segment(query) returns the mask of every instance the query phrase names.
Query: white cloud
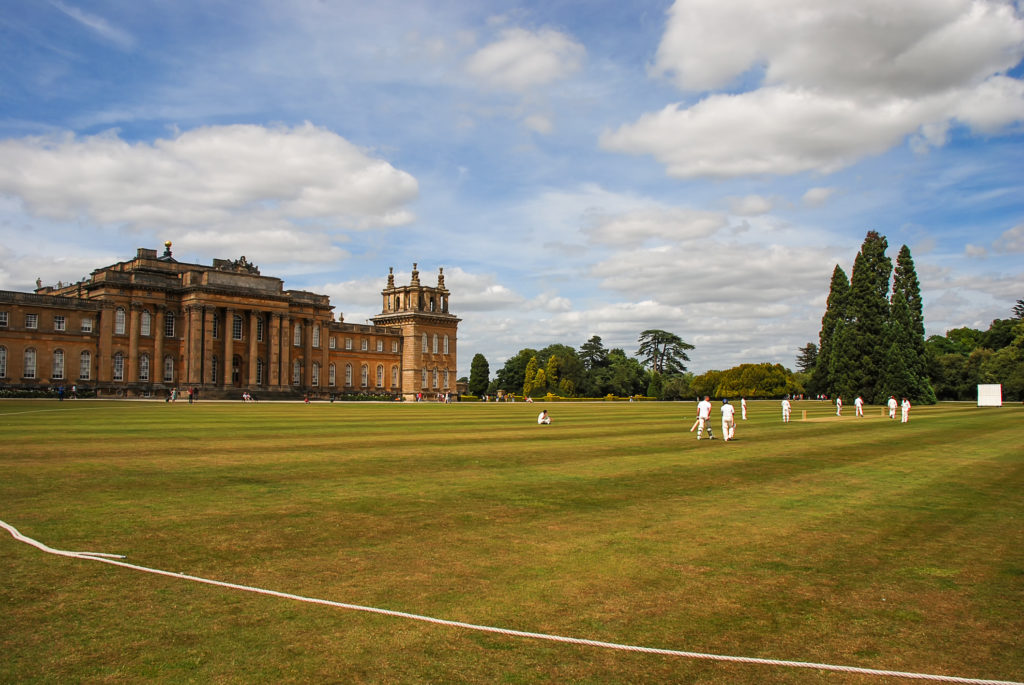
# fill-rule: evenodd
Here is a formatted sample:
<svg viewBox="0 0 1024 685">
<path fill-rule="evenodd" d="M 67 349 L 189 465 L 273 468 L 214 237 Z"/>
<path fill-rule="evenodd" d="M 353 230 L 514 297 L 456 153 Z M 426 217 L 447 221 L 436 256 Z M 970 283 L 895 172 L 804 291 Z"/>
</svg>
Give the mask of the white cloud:
<svg viewBox="0 0 1024 685">
<path fill-rule="evenodd" d="M 972 258 L 983 258 L 987 256 L 988 252 L 984 246 L 980 246 L 968 243 L 965 247 L 964 251 L 966 256 Z"/>
<path fill-rule="evenodd" d="M 126 142 L 113 133 L 87 137 L 35 137 L 0 141 L 0 193 L 20 198 L 27 210 L 37 216 L 61 220 L 83 219 L 108 227 L 173 230 L 217 227 L 223 230 L 248 231 L 253 223 L 287 225 L 293 230 L 356 229 L 407 224 L 413 216 L 406 206 L 417 197 L 417 179 L 384 161 L 372 157 L 336 134 L 308 123 L 291 129 L 245 125 L 201 127 L 151 144 Z"/>
<path fill-rule="evenodd" d="M 831 187 L 815 187 L 806 191 L 802 198 L 803 205 L 810 207 L 822 207 L 834 193 L 836 189 Z"/>
<path fill-rule="evenodd" d="M 708 94 L 694 104 L 675 103 L 604 134 L 600 142 L 607 150 L 654 156 L 672 177 L 730 177 L 755 174 L 790 174 L 807 171 L 833 172 L 867 156 L 879 154 L 909 138 L 919 152 L 945 143 L 950 122 L 956 120 L 987 134 L 1024 119 L 1024 84 L 1003 74 L 1024 57 L 1024 21 L 1013 5 L 995 0 L 909 0 L 897 3 L 880 0 L 825 4 L 812 0 L 783 0 L 759 11 L 743 0 L 678 0 L 669 13 L 668 24 L 650 73 L 671 78 L 681 89 L 701 91 L 760 80 L 755 89 L 731 94 Z"/>
<path fill-rule="evenodd" d="M 635 245 L 650 239 L 662 241 L 681 241 L 702 239 L 712 235 L 727 224 L 726 217 L 718 212 L 680 208 L 656 207 L 646 207 L 610 214 L 599 212 L 590 213 L 585 219 L 588 225 L 583 230 L 593 242 L 609 245 Z"/>
<path fill-rule="evenodd" d="M 481 82 L 492 88 L 522 92 L 560 80 L 579 70 L 585 57 L 585 50 L 583 46 L 565 34 L 551 29 L 542 29 L 534 32 L 519 28 L 511 28 L 502 32 L 498 40 L 482 48 L 469 57 L 465 65 L 466 71 Z"/>
<path fill-rule="evenodd" d="M 131 50 L 136 44 L 135 38 L 129 33 L 112 25 L 102 17 L 88 13 L 77 7 L 66 4 L 57 0 L 52 0 L 51 4 L 65 14 L 97 34 L 104 40 L 123 50 Z"/>
<path fill-rule="evenodd" d="M 994 248 L 1000 252 L 1007 253 L 1020 253 L 1024 252 L 1024 223 L 1017 225 L 1003 233 L 994 243 Z"/>
<path fill-rule="evenodd" d="M 771 199 L 758 195 L 749 195 L 744 197 L 734 198 L 729 198 L 730 210 L 733 214 L 741 216 L 756 216 L 768 213 L 772 210 L 774 204 Z"/>
</svg>

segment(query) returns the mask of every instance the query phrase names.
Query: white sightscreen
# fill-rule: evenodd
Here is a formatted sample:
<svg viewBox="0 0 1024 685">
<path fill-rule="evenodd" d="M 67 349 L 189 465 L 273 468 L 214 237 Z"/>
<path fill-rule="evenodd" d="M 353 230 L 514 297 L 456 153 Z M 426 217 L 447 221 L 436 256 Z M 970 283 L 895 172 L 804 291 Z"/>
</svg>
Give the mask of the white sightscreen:
<svg viewBox="0 0 1024 685">
<path fill-rule="evenodd" d="M 1002 399 L 1001 384 L 979 384 L 977 387 L 978 395 L 977 406 L 981 407 L 986 406 L 993 406 L 998 407 L 1002 406 Z"/>
</svg>

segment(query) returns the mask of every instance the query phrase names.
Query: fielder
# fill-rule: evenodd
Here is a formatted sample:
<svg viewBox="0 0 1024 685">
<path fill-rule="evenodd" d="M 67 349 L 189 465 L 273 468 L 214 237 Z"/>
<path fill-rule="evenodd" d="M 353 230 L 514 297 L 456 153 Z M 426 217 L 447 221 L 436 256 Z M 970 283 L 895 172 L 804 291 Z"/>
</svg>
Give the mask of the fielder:
<svg viewBox="0 0 1024 685">
<path fill-rule="evenodd" d="M 741 416 L 743 421 L 747 420 L 747 404 L 745 398 L 741 396 Z"/>
<path fill-rule="evenodd" d="M 729 403 L 729 399 L 723 399 L 721 409 L 721 413 L 723 440 L 728 441 L 734 439 L 735 427 L 735 407 Z"/>
<path fill-rule="evenodd" d="M 711 427 L 709 422 L 712 406 L 709 400 L 709 396 L 705 396 L 703 400 L 697 404 L 698 414 L 697 440 L 702 440 L 702 432 L 706 429 L 709 439 L 713 440 L 714 438 Z"/>
<path fill-rule="evenodd" d="M 909 423 L 909 415 L 911 407 L 911 404 L 908 399 L 904 397 L 901 404 L 901 423 Z"/>
<path fill-rule="evenodd" d="M 788 423 L 790 421 L 791 407 L 791 402 L 787 399 L 783 399 L 781 404 L 782 408 L 782 419 L 784 423 Z"/>
<path fill-rule="evenodd" d="M 855 407 L 855 417 L 864 417 L 863 406 L 864 403 L 862 397 L 858 396 L 854 401 Z"/>
<path fill-rule="evenodd" d="M 836 416 L 840 416 L 841 418 L 842 406 L 842 398 L 837 396 L 836 401 Z"/>
<path fill-rule="evenodd" d="M 889 419 L 895 419 L 895 414 L 897 406 L 897 402 L 894 396 L 890 396 L 887 404 L 889 411 Z"/>
</svg>

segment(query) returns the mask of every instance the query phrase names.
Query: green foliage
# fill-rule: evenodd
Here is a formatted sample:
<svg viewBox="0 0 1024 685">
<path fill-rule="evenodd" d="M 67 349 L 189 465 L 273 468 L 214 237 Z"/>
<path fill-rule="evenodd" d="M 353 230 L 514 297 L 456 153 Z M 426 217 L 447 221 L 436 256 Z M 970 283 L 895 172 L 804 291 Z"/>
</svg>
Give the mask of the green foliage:
<svg viewBox="0 0 1024 685">
<path fill-rule="evenodd" d="M 803 389 L 791 371 L 779 364 L 762 363 L 758 364 L 743 364 L 724 371 L 710 371 L 695 378 L 692 384 L 698 396 L 707 395 L 718 398 L 746 397 L 751 398 L 779 398 L 799 392 Z"/>
<path fill-rule="evenodd" d="M 839 265 L 835 265 L 831 280 L 830 289 L 820 331 L 818 352 L 812 378 L 812 391 L 816 393 L 828 392 L 833 384 L 833 375 L 832 370 L 834 366 L 833 350 L 839 330 L 846 324 L 846 310 L 850 287 L 846 274 Z"/>
<path fill-rule="evenodd" d="M 660 329 L 649 329 L 642 332 L 638 339 L 640 345 L 637 353 L 643 362 L 652 372 L 669 375 L 686 371 L 686 367 L 682 362 L 690 360 L 685 351 L 694 349 L 694 346 L 682 340 L 678 335 Z"/>
<path fill-rule="evenodd" d="M 584 366 L 589 371 L 597 368 L 601 368 L 608 365 L 608 352 L 604 347 L 600 336 L 594 335 L 585 343 L 581 347 L 578 355 Z"/>
<path fill-rule="evenodd" d="M 520 393 L 524 387 L 527 364 L 537 355 L 537 351 L 529 348 L 524 348 L 513 357 L 507 360 L 503 367 L 497 372 L 495 380 L 488 389 L 489 394 L 495 394 L 498 389 L 508 393 Z"/>
<path fill-rule="evenodd" d="M 818 356 L 818 346 L 812 342 L 808 342 L 806 345 L 798 349 L 799 354 L 796 360 L 796 365 L 799 370 L 803 372 L 812 372 L 815 368 Z"/>
<path fill-rule="evenodd" d="M 536 386 L 536 377 L 538 373 L 538 362 L 536 356 L 532 356 L 527 364 L 524 374 L 524 379 L 521 387 L 521 391 L 524 397 L 531 396 Z"/>
<path fill-rule="evenodd" d="M 861 396 L 867 401 L 882 401 L 887 397 L 878 385 L 887 358 L 886 327 L 889 317 L 889 284 L 892 267 L 891 261 L 885 254 L 887 239 L 874 231 L 869 231 L 855 260 L 850 282 L 850 291 L 846 309 L 848 322 L 841 332 L 833 353 L 831 395 L 850 397 Z"/>
<path fill-rule="evenodd" d="M 663 379 L 660 373 L 656 372 L 649 374 L 650 378 L 646 392 L 647 396 L 653 397 L 661 399 L 663 395 Z"/>
<path fill-rule="evenodd" d="M 477 353 L 473 358 L 471 365 L 471 371 L 468 386 L 468 390 L 469 394 L 478 396 L 486 393 L 489 383 L 489 365 L 483 354 Z"/>
</svg>

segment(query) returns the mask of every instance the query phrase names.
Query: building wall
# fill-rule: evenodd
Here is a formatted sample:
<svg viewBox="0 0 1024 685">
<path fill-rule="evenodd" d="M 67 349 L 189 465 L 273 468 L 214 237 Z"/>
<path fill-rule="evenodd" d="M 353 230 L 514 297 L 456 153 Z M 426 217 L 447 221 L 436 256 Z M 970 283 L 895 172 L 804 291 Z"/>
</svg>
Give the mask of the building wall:
<svg viewBox="0 0 1024 685">
<path fill-rule="evenodd" d="M 428 370 L 428 392 L 455 391 L 455 338 L 458 319 L 447 314 L 433 322 L 413 311 L 401 320 L 386 316 L 372 325 L 350 324 L 335 318 L 328 296 L 284 289 L 281 279 L 266 277 L 245 260 L 215 260 L 212 267 L 176 262 L 168 246 L 162 258 L 153 250 L 139 249 L 135 259 L 98 269 L 80 283 L 37 288 L 35 293 L 0 291 L 0 386 L 34 388 L 76 385 L 114 396 L 165 395 L 172 388 L 197 387 L 205 397 L 238 397 L 243 390 L 258 395 L 361 393 L 388 394 L 410 398 L 420 391 L 423 368 Z M 424 332 L 440 335 L 438 353 L 411 345 Z M 26 352 L 35 358 L 35 373 L 25 369 Z M 413 288 L 425 296 L 439 297 L 437 289 Z M 449 354 L 443 354 L 443 335 L 449 336 Z M 79 368 L 83 351 L 87 357 L 86 368 Z M 438 369 L 438 387 L 433 384 L 434 368 Z"/>
</svg>

